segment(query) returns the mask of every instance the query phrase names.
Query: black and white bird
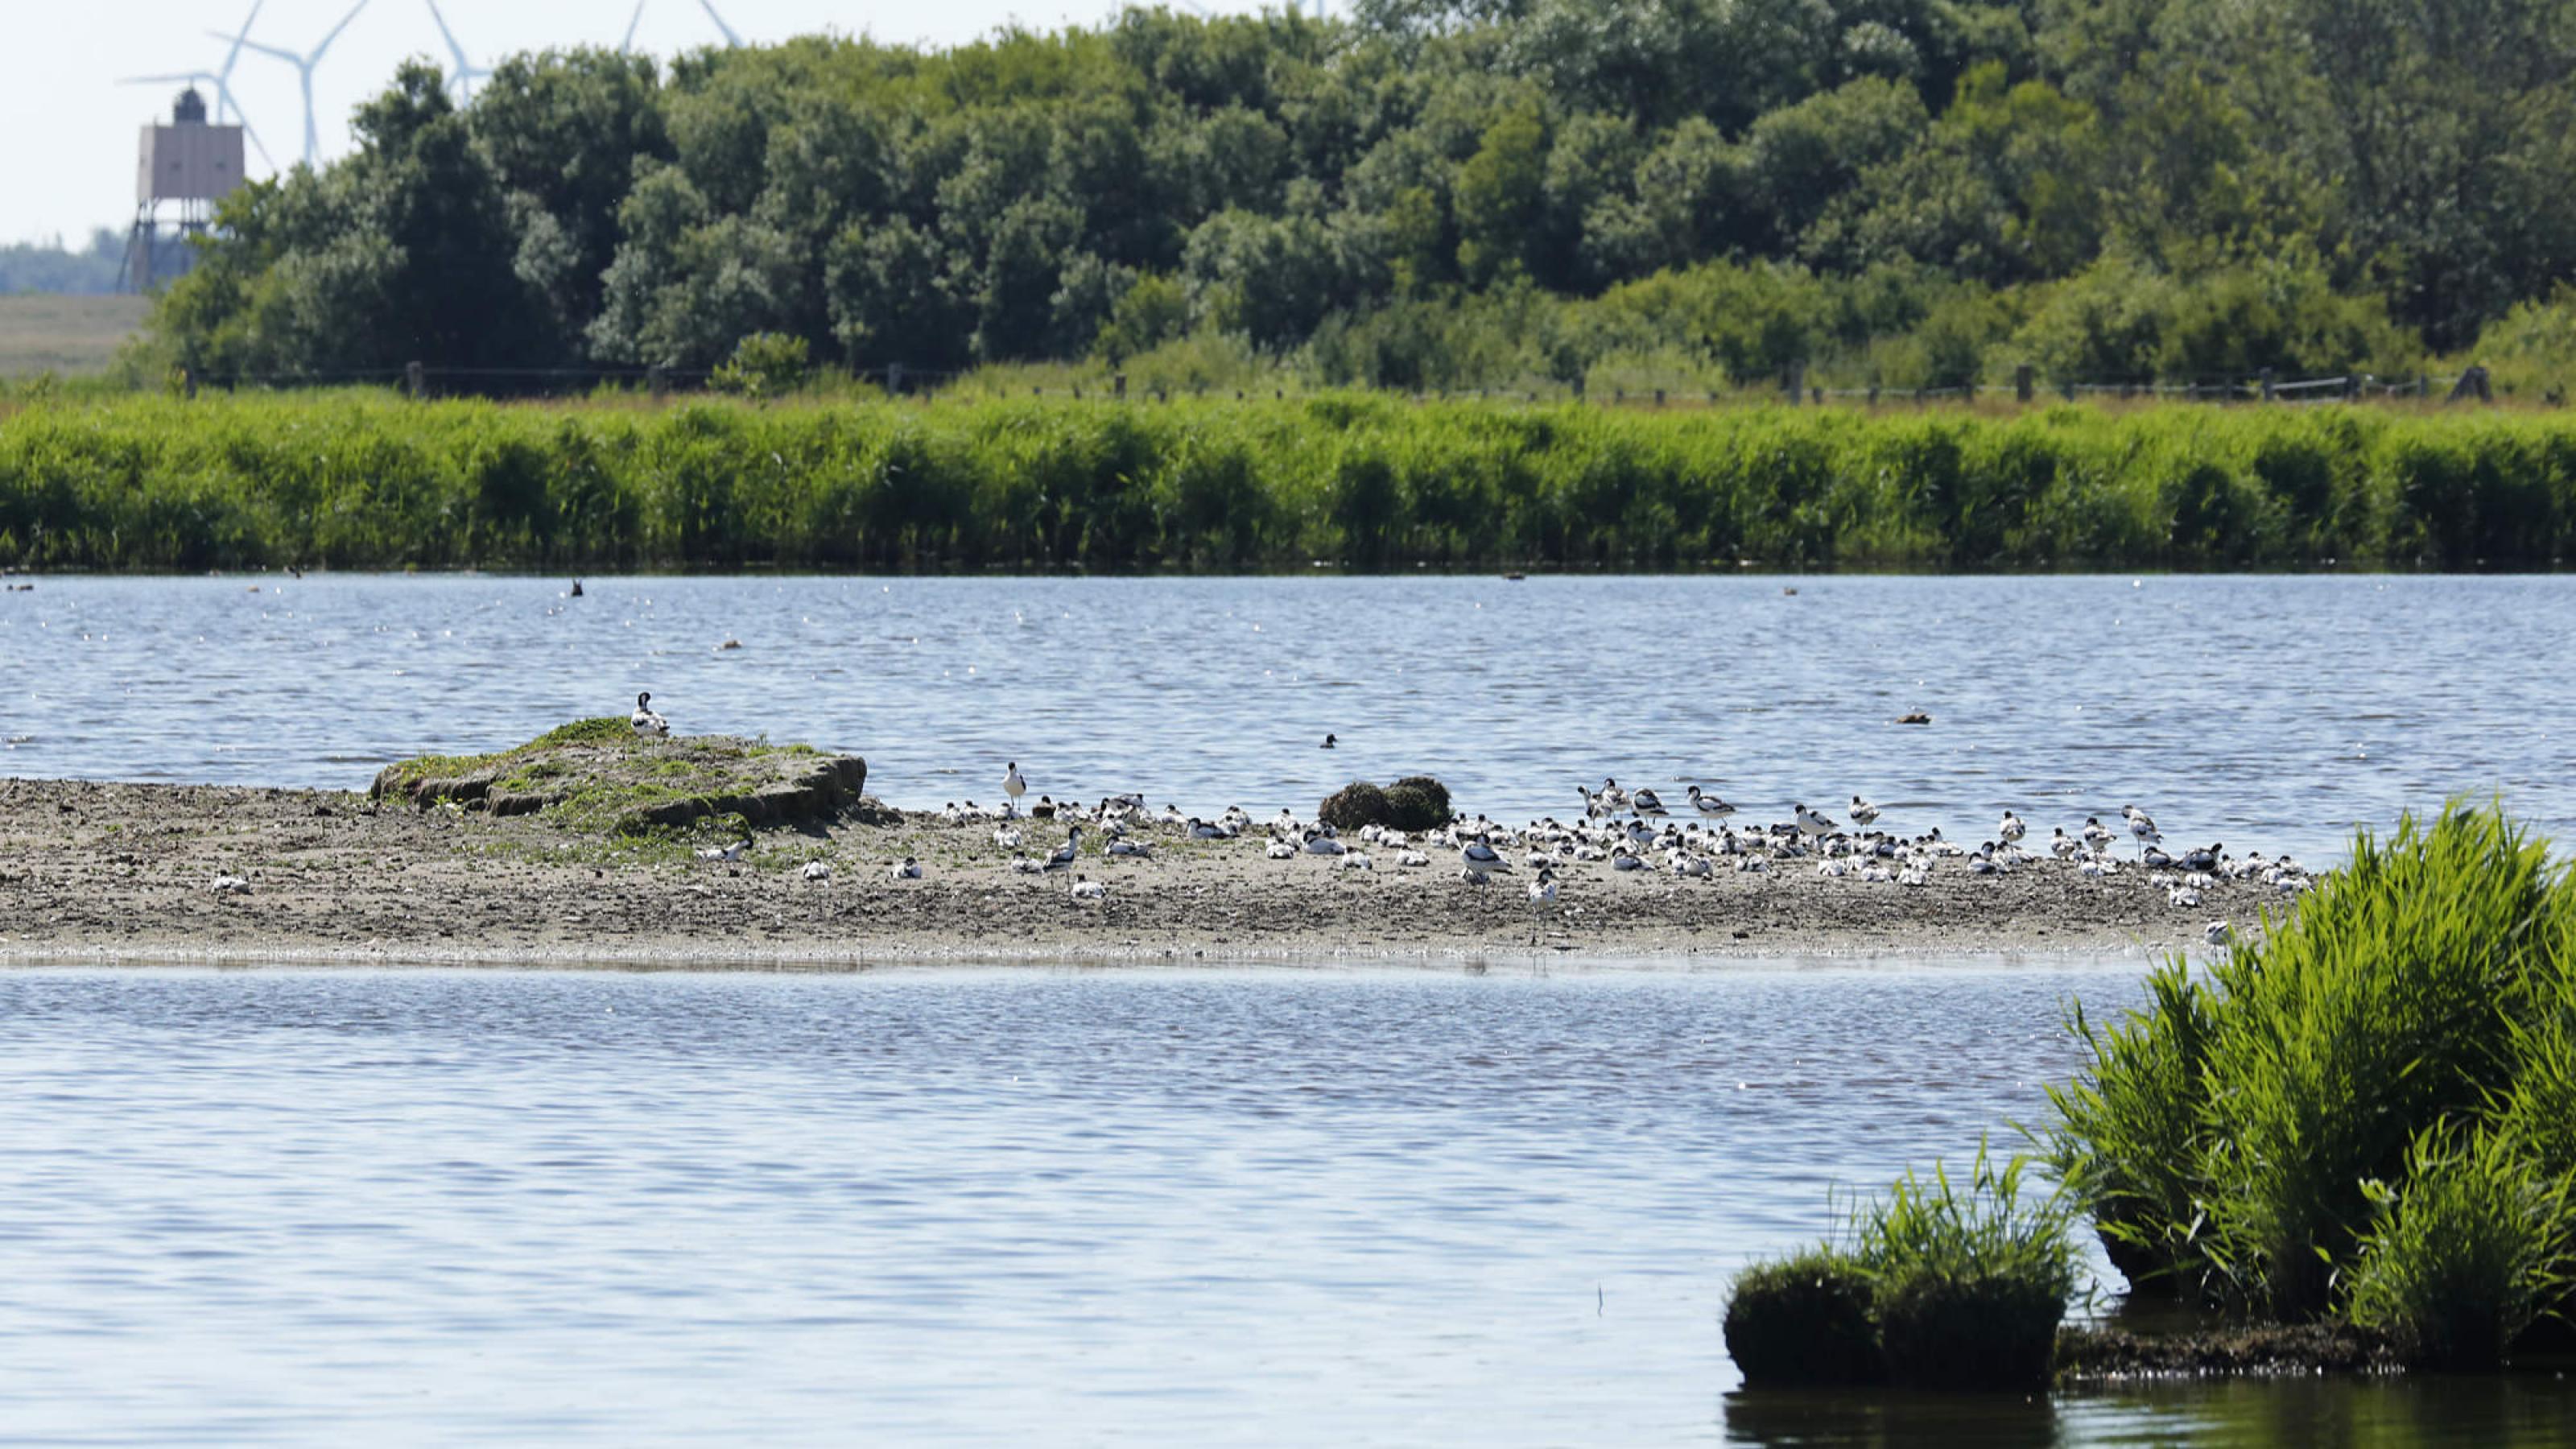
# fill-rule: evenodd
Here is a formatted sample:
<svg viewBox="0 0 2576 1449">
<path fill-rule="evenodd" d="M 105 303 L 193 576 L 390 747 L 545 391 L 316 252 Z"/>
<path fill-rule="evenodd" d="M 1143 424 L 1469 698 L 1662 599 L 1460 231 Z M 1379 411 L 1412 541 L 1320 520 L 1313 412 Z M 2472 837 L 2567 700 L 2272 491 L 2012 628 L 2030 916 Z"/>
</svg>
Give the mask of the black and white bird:
<svg viewBox="0 0 2576 1449">
<path fill-rule="evenodd" d="M 1461 848 L 1462 863 L 1467 874 L 1479 878 L 1495 872 L 1509 873 L 1511 868 L 1507 860 L 1492 847 L 1487 837 L 1480 835 Z"/>
<path fill-rule="evenodd" d="M 1044 861 L 1042 869 L 1047 873 L 1059 872 L 1070 868 L 1077 861 L 1078 843 L 1082 830 L 1079 825 L 1070 827 L 1066 842 Z"/>
<path fill-rule="evenodd" d="M 1998 835 L 2005 844 L 2017 844 L 2025 837 L 2027 829 L 2026 824 L 2014 813 L 2008 809 L 2004 813 L 1998 828 Z"/>
<path fill-rule="evenodd" d="M 1800 803 L 1794 806 L 1796 826 L 1800 832 L 1811 837 L 1822 837 L 1835 833 L 1837 828 L 1831 818 Z"/>
<path fill-rule="evenodd" d="M 2204 925 L 2204 937 L 2208 944 L 2215 947 L 2224 947 L 2230 944 L 2233 935 L 2231 925 L 2225 920 L 2213 920 Z"/>
<path fill-rule="evenodd" d="M 1631 807 L 1637 815 L 1661 817 L 1668 813 L 1658 795 L 1650 788 L 1640 788 L 1632 793 L 1630 799 Z"/>
<path fill-rule="evenodd" d="M 664 716 L 650 709 L 649 704 L 651 697 L 649 691 L 639 693 L 636 707 L 629 719 L 635 736 L 647 738 L 657 738 L 668 737 L 670 725 Z"/>
<path fill-rule="evenodd" d="M 1688 798 L 1694 809 L 1702 816 L 1714 819 L 1722 819 L 1736 813 L 1735 807 L 1716 796 L 1704 793 L 1700 786 L 1694 784 L 1688 787 Z"/>
<path fill-rule="evenodd" d="M 1319 748 L 1329 750 L 1336 748 L 1338 739 L 1334 733 L 1328 733 L 1320 744 Z"/>
<path fill-rule="evenodd" d="M 1027 789 L 1026 781 L 1014 761 L 1007 765 L 1005 778 L 1001 786 L 1012 808 L 1016 810 L 1018 802 Z"/>
<path fill-rule="evenodd" d="M 917 880 L 923 878 L 923 870 L 916 858 L 908 856 L 903 861 L 891 867 L 889 873 L 891 878 L 897 880 Z"/>
<path fill-rule="evenodd" d="M 1873 824 L 1879 817 L 1881 812 L 1874 804 L 1855 794 L 1852 798 L 1847 814 L 1854 824 L 1863 827 Z"/>
</svg>

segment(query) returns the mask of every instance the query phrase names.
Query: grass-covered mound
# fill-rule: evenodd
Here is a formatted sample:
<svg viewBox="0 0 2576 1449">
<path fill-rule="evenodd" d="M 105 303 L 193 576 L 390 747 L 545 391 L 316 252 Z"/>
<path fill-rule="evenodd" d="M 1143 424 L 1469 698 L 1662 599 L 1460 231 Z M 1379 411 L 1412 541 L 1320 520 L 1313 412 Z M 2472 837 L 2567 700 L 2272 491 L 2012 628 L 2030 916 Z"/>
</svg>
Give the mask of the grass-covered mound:
<svg viewBox="0 0 2576 1449">
<path fill-rule="evenodd" d="M 424 809 L 448 801 L 464 809 L 506 816 L 546 812 L 571 830 L 634 834 L 687 826 L 702 819 L 738 816 L 747 826 L 778 825 L 830 819 L 859 802 L 867 773 L 863 759 L 826 755 L 807 745 L 776 746 L 722 735 L 642 740 L 624 718 L 597 718 L 570 723 L 518 747 L 482 756 L 430 756 L 397 763 L 381 771 L 370 790 L 374 798 L 408 800 Z"/>
<path fill-rule="evenodd" d="M 2069 1204 L 2060 1195 L 2034 1199 L 2024 1194 L 2020 1160 L 1997 1166 L 1981 1146 L 1964 1187 L 1936 1164 L 1929 1180 L 1910 1172 L 1854 1216 L 1849 1248 L 1828 1244 L 1744 1271 L 1733 1285 L 1722 1326 L 1729 1352 L 1751 1388 L 1885 1382 L 1930 1389 L 2037 1389 L 2051 1380 L 2058 1330 L 2076 1279 Z"/>
<path fill-rule="evenodd" d="M 2388 838 L 2360 835 L 2349 867 L 2200 977 L 2178 959 L 2154 974 L 2147 1005 L 2113 1026 L 2073 1019 L 2093 1058 L 2086 1073 L 2051 1094 L 2056 1116 L 2043 1133 L 2055 1169 L 2094 1219 L 2118 1263 L 2143 1289 L 2161 1285 L 2215 1306 L 2291 1322 L 2337 1320 L 2386 1333 L 2411 1362 L 2441 1366 L 2493 1365 L 2541 1314 L 2566 1305 L 2576 1161 L 2576 879 L 2498 810 L 2451 806 L 2427 827 L 2408 816 Z"/>
</svg>

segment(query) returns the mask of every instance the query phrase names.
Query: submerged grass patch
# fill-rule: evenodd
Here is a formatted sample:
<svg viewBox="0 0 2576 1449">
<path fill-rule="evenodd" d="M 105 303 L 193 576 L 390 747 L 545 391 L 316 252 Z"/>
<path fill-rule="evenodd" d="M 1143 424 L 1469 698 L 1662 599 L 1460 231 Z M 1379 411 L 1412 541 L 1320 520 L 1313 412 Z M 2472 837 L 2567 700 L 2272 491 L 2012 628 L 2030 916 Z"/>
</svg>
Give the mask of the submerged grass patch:
<svg viewBox="0 0 2576 1449">
<path fill-rule="evenodd" d="M 1764 406 L 1696 412 L 1410 401 L 1378 393 L 1278 400 L 680 403 L 664 407 L 416 403 L 361 389 L 338 392 L 43 400 L 0 422 L 0 563 L 29 568 L 136 570 L 278 567 L 1245 569 L 1416 565 L 1683 568 L 1717 566 L 1971 568 L 2305 566 L 2326 562 L 2411 567 L 2550 566 L 2576 549 L 2576 417 L 2404 410 L 2047 407 L 2016 414 Z"/>
</svg>

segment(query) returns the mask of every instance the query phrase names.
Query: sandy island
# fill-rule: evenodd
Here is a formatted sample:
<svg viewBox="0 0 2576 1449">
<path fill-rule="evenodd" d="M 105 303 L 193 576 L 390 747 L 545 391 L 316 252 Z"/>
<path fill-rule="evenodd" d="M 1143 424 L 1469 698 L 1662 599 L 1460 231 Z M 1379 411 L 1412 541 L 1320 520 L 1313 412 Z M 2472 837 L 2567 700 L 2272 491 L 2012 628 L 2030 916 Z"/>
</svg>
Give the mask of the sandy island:
<svg viewBox="0 0 2576 1449">
<path fill-rule="evenodd" d="M 2246 933 L 2282 896 L 2258 882 L 2217 881 L 2197 907 L 2176 907 L 2143 868 L 2096 878 L 2049 859 L 1983 877 L 1949 861 L 1921 888 L 1817 875 L 1813 862 L 1785 860 L 1763 874 L 1721 869 L 1707 880 L 1570 862 L 1559 868 L 1560 902 L 1533 918 L 1525 866 L 1481 889 L 1461 882 L 1455 852 L 1432 847 L 1429 867 L 1404 869 L 1383 849 L 1366 872 L 1317 855 L 1271 860 L 1258 830 L 1237 841 L 1187 841 L 1176 828 L 1142 827 L 1152 860 L 1083 859 L 1080 871 L 1109 889 L 1103 902 L 1072 900 L 1065 879 L 1015 873 L 1010 858 L 1061 843 L 1061 825 L 1025 821 L 1026 850 L 998 847 L 992 826 L 889 811 L 761 832 L 742 859 L 725 863 L 563 830 L 541 815 L 510 816 L 373 799 L 359 792 L 0 780 L 0 960 L 592 963 L 715 966 L 852 965 L 910 960 L 1477 959 L 1572 953 L 1603 957 L 1809 957 L 2030 954 L 2138 955 L 2204 947 L 2205 923 L 2224 918 Z M 889 862 L 918 858 L 923 879 L 890 879 Z M 829 880 L 808 878 L 815 860 L 829 863 Z"/>
</svg>

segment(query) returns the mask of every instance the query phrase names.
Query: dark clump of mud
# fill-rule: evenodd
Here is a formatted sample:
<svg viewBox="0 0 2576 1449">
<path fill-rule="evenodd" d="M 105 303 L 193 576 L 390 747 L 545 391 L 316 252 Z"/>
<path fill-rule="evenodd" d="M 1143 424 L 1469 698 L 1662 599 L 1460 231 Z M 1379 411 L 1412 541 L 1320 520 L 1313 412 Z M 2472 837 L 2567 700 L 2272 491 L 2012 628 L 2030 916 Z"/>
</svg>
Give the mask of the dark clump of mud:
<svg viewBox="0 0 2576 1449">
<path fill-rule="evenodd" d="M 2403 1367 L 2392 1343 L 2383 1335 L 2341 1324 L 2246 1324 L 2185 1333 L 2143 1335 L 2120 1330 L 2076 1327 L 2061 1330 L 2057 1347 L 2058 1377 L 2076 1381 L 2149 1377 L 2273 1377 L 2331 1373 L 2391 1373 Z"/>
</svg>

